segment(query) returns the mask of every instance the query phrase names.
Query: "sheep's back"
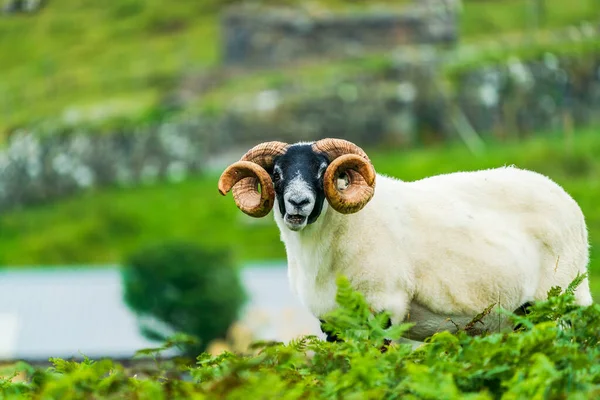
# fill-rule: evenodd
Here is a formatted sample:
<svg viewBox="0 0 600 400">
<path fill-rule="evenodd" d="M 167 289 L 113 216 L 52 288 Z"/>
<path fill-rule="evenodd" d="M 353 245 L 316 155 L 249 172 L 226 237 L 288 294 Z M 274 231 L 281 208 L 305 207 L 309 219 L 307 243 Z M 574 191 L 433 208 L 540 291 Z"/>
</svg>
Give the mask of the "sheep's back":
<svg viewBox="0 0 600 400">
<path fill-rule="evenodd" d="M 490 304 L 499 302 L 506 308 L 516 308 L 524 302 L 544 297 L 551 286 L 558 285 L 563 287 L 571 281 L 578 271 L 585 272 L 588 261 L 587 233 L 582 212 L 576 202 L 558 185 L 547 177 L 534 172 L 511 167 L 441 175 L 413 182 L 396 182 L 392 179 L 382 178 L 375 197 L 389 209 L 400 205 L 403 210 L 395 222 L 391 213 L 388 221 L 379 221 L 396 227 L 399 243 L 397 256 L 390 259 L 402 259 L 409 264 L 395 268 L 411 268 L 415 299 L 430 307 L 435 312 L 469 313 L 478 312 Z"/>
</svg>

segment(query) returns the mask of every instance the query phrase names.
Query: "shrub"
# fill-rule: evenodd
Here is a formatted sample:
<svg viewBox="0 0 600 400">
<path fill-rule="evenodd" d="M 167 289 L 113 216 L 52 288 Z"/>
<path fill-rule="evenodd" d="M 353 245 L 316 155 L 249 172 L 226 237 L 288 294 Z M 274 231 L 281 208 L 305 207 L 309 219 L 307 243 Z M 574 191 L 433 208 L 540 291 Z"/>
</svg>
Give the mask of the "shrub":
<svg viewBox="0 0 600 400">
<path fill-rule="evenodd" d="M 198 345 L 186 345 L 186 353 L 195 356 L 206 347 L 211 340 L 224 337 L 229 326 L 237 319 L 240 309 L 246 301 L 246 294 L 239 276 L 239 272 L 233 263 L 229 252 L 225 250 L 208 250 L 187 242 L 172 242 L 142 249 L 128 257 L 123 272 L 125 302 L 140 316 L 148 316 L 166 324 L 172 331 L 189 335 L 198 339 Z M 171 333 L 143 324 L 142 331 L 148 338 L 155 340 L 165 340 Z"/>
<path fill-rule="evenodd" d="M 522 326 L 517 332 L 492 332 L 473 337 L 463 330 L 455 334 L 442 332 L 432 336 L 428 342 L 414 350 L 408 344 L 393 344 L 383 353 L 380 348 L 388 338 L 397 338 L 410 326 L 406 324 L 384 329 L 387 315 L 374 315 L 361 295 L 351 290 L 347 280 L 339 279 L 337 300 L 341 307 L 325 319 L 344 341 L 340 343 L 328 343 L 310 335 L 287 343 L 256 343 L 250 354 L 235 354 L 227 352 L 213 356 L 204 353 L 198 357 L 196 366 L 186 367 L 167 361 L 160 361 L 155 370 L 142 376 L 139 368 L 126 368 L 109 360 L 74 362 L 52 359 L 53 368 L 29 373 L 31 383 L 13 384 L 0 380 L 0 393 L 33 395 L 32 398 L 57 398 L 66 399 L 92 398 L 255 399 L 401 399 L 557 399 L 570 398 L 583 399 L 598 398 L 600 392 L 600 304 L 583 307 L 574 305 L 573 285 L 564 290 L 554 289 L 548 293 L 548 300 L 534 305 L 530 314 L 523 316 L 510 315 Z"/>
</svg>

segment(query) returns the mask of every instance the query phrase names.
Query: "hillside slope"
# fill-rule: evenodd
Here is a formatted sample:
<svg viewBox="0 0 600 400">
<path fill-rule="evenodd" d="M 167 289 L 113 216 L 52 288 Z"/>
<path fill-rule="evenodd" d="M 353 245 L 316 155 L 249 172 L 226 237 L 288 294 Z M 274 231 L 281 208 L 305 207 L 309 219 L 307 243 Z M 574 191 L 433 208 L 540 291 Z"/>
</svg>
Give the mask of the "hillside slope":
<svg viewBox="0 0 600 400">
<path fill-rule="evenodd" d="M 219 39 L 218 18 L 221 7 L 238 0 L 220 1 L 216 0 L 164 2 L 157 0 L 123 0 L 116 2 L 49 0 L 39 12 L 31 15 L 17 14 L 0 16 L 0 142 L 11 128 L 49 118 L 76 123 L 85 120 L 138 117 L 151 108 L 175 85 L 186 71 L 193 71 L 217 65 L 219 58 Z M 462 41 L 501 33 L 523 31 L 532 27 L 530 0 L 507 0 L 490 2 L 463 0 L 464 5 L 460 20 Z M 546 0 L 545 16 L 538 26 L 549 28 L 595 20 L 599 17 L 597 0 Z M 285 0 L 285 4 L 300 3 L 308 7 L 355 8 L 366 7 L 367 1 L 327 0 L 316 2 Z M 409 1 L 378 1 L 398 6 Z M 273 0 L 262 3 L 283 3 Z"/>
</svg>

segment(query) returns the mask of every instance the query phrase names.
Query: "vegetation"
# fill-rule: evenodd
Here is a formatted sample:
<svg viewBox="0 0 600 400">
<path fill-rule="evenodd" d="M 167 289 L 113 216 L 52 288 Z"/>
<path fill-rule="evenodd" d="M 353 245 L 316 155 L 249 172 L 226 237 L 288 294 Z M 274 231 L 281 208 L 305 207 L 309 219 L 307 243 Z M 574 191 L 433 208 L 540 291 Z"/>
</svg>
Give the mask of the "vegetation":
<svg viewBox="0 0 600 400">
<path fill-rule="evenodd" d="M 179 241 L 165 243 L 140 249 L 126 260 L 123 272 L 125 303 L 141 316 L 150 316 L 165 324 L 167 330 L 146 324 L 142 326 L 142 333 L 152 340 L 164 341 L 174 332 L 185 333 L 196 341 L 185 346 L 185 353 L 197 354 L 205 349 L 212 340 L 225 337 L 229 326 L 238 319 L 240 310 L 247 298 L 237 270 L 227 250 L 206 250 L 192 243 Z"/>
<path fill-rule="evenodd" d="M 531 31 L 538 29 L 548 29 L 562 27 L 571 24 L 576 24 L 584 21 L 591 22 L 600 16 L 597 1 L 593 0 L 575 1 L 567 3 L 553 0 L 503 1 L 495 1 L 463 0 L 464 8 L 461 23 L 461 34 L 466 37 L 479 37 L 491 34 Z"/>
<path fill-rule="evenodd" d="M 64 400 L 91 398 L 147 399 L 186 398 L 203 399 L 224 398 L 233 399 L 266 398 L 298 399 L 303 398 L 346 399 L 509 399 L 526 398 L 530 399 L 595 398 L 600 395 L 600 304 L 582 308 L 573 304 L 573 290 L 581 280 L 581 276 L 566 289 L 554 288 L 548 292 L 548 300 L 533 306 L 528 315 L 518 316 L 496 308 L 494 312 L 506 312 L 520 327 L 514 332 L 489 332 L 472 337 L 464 326 L 455 334 L 441 332 L 434 335 L 424 344 L 414 349 L 408 344 L 395 343 L 385 346 L 388 339 L 397 340 L 411 325 L 406 324 L 384 329 L 387 314 L 373 314 L 362 296 L 351 290 L 348 281 L 342 277 L 338 280 L 337 300 L 341 307 L 326 318 L 329 327 L 335 330 L 343 342 L 329 343 L 312 336 L 301 337 L 288 343 L 255 343 L 247 353 L 200 354 L 194 363 L 158 361 L 155 369 L 142 371 L 108 360 L 75 362 L 52 358 L 52 368 L 43 369 L 21 364 L 16 369 L 26 372 L 25 382 L 11 383 L 10 379 L 0 380 L 0 389 L 7 398 L 59 398 Z M 142 354 L 152 353 L 153 349 L 145 349 Z"/>
<path fill-rule="evenodd" d="M 186 73 L 214 67 L 219 61 L 219 13 L 224 6 L 239 1 L 187 0 L 165 4 L 158 0 L 126 0 L 110 2 L 51 0 L 37 14 L 4 16 L 0 17 L 0 60 L 0 142 L 13 127 L 54 119 L 76 124 L 88 121 L 123 119 L 134 120 L 147 117 L 151 111 L 161 107 L 164 99 Z M 461 40 L 471 41 L 494 35 L 524 32 L 531 30 L 532 0 L 505 0 L 498 2 L 463 0 L 464 6 L 460 18 Z M 599 18 L 597 0 L 544 0 L 545 12 L 536 27 L 552 29 Z M 321 7 L 340 9 L 363 9 L 369 5 L 367 1 L 323 0 L 316 3 Z M 314 8 L 315 3 L 298 0 L 285 0 L 285 4 L 303 4 Z M 398 6 L 398 1 L 382 0 L 378 2 Z M 262 3 L 282 4 L 273 0 Z"/>
<path fill-rule="evenodd" d="M 114 188 L 89 191 L 69 199 L 0 214 L 0 266 L 123 262 L 127 303 L 142 315 L 154 317 L 169 327 L 166 331 L 146 326 L 147 335 L 167 340 L 161 348 L 140 350 L 143 367 L 129 366 L 109 359 L 78 362 L 51 358 L 52 368 L 44 369 L 20 363 L 9 369 L 24 375 L 26 381 L 16 382 L 0 368 L 0 398 L 285 398 L 479 398 L 594 398 L 600 396 L 600 304 L 584 307 L 574 306 L 572 292 L 579 279 L 563 291 L 556 287 L 548 293 L 548 301 L 533 306 L 527 316 L 511 316 L 520 327 L 516 332 L 492 332 L 473 337 L 465 326 L 457 334 L 439 333 L 418 349 L 397 342 L 382 350 L 387 339 L 397 339 L 410 325 L 382 329 L 387 315 L 374 315 L 362 297 L 340 278 L 338 298 L 341 308 L 325 319 L 344 341 L 331 344 L 310 336 L 287 343 L 256 343 L 247 353 L 199 354 L 211 339 L 223 336 L 245 298 L 234 264 L 285 258 L 285 251 L 271 217 L 255 220 L 240 213 L 230 196 L 222 198 L 215 186 L 221 169 L 178 183 L 151 184 L 134 190 Z M 158 0 L 123 0 L 116 2 L 50 0 L 37 14 L 0 16 L 0 145 L 13 128 L 52 120 L 80 127 L 95 121 L 133 125 L 160 117 L 166 99 L 187 73 L 219 69 L 219 41 L 218 16 L 224 6 L 241 0 L 184 0 L 167 4 Z M 588 223 L 592 248 L 591 283 L 596 299 L 600 298 L 600 135 L 590 129 L 573 135 L 549 134 L 515 143 L 490 142 L 483 156 L 473 155 L 458 142 L 448 147 L 405 151 L 367 148 L 378 172 L 413 181 L 435 174 L 513 164 L 545 173 L 567 189 L 582 207 Z M 492 1 L 463 0 L 464 8 L 460 16 L 461 47 L 450 55 L 444 71 L 450 75 L 483 63 L 503 60 L 515 51 L 537 56 L 548 51 L 576 53 L 598 52 L 600 42 L 592 37 L 577 44 L 554 43 L 546 30 L 599 19 L 598 0 L 514 0 Z M 188 104 L 189 110 L 217 107 L 236 93 L 299 79 L 318 86 L 329 77 L 369 69 L 383 70 L 390 60 L 376 55 L 362 59 L 286 71 L 256 73 L 229 80 L 199 102 Z M 370 6 L 367 0 L 322 0 L 318 6 L 354 11 Z M 185 357 L 169 360 L 147 359 L 175 346 L 184 350 Z M 264 3 L 316 5 L 300 0 L 260 0 Z M 488 46 L 485 40 L 502 35 L 509 46 Z M 535 43 L 525 47 L 510 39 L 526 35 Z M 533 13 L 533 4 L 545 4 L 544 13 Z M 170 330 L 181 334 L 167 339 Z M 381 0 L 395 6 L 399 1 Z"/>
<path fill-rule="evenodd" d="M 151 185 L 134 189 L 110 189 L 87 192 L 66 200 L 7 213 L 0 217 L 0 265 L 43 265 L 79 263 L 118 263 L 134 251 L 162 240 L 191 240 L 208 248 L 230 248 L 236 263 L 285 259 L 285 250 L 271 216 L 261 219 L 252 219 L 239 212 L 230 196 L 222 197 L 215 188 L 221 169 L 183 182 Z M 414 180 L 437 174 L 461 170 L 472 170 L 512 164 L 546 174 L 563 186 L 580 204 L 586 216 L 592 245 L 592 283 L 596 294 L 600 297 L 600 269 L 600 210 L 597 206 L 600 192 L 600 136 L 594 131 L 582 131 L 570 138 L 559 135 L 542 135 L 516 143 L 490 143 L 483 156 L 474 156 L 459 143 L 438 148 L 420 149 L 408 152 L 368 149 L 377 171 L 406 180 Z"/>
</svg>

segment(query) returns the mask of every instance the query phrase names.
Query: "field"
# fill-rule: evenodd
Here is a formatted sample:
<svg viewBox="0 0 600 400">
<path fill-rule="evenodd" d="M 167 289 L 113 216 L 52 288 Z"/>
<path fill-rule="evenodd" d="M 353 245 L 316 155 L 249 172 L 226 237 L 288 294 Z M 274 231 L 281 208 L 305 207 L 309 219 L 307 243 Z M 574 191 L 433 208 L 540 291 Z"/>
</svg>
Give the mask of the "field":
<svg viewBox="0 0 600 400">
<path fill-rule="evenodd" d="M 219 62 L 219 12 L 225 5 L 236 1 L 207 0 L 200 2 L 189 0 L 175 2 L 165 8 L 159 0 L 129 0 L 107 3 L 88 1 L 51 0 L 38 13 L 33 15 L 1 17 L 0 26 L 0 143 L 12 129 L 51 120 L 67 124 L 142 118 L 162 101 L 186 74 L 216 67 Z M 532 0 L 477 1 L 465 0 L 460 20 L 461 43 L 467 43 L 490 37 L 496 38 L 503 34 L 527 33 L 535 29 L 549 29 L 593 21 L 599 17 L 597 0 L 545 0 L 544 17 L 532 25 Z M 366 1 L 327 0 L 317 3 L 308 3 L 309 7 L 360 10 L 369 6 Z M 378 2 L 400 7 L 411 2 L 385 0 Z M 297 4 L 300 0 L 286 0 L 285 4 Z M 276 1 L 263 1 L 263 3 L 282 4 Z"/>
<path fill-rule="evenodd" d="M 600 396 L 600 335 L 600 304 L 584 308 L 572 305 L 572 290 L 577 284 L 577 280 L 567 288 L 549 291 L 548 301 L 537 304 L 527 316 L 511 316 L 521 326 L 516 332 L 490 332 L 472 336 L 470 324 L 461 327 L 455 335 L 445 332 L 436 334 L 426 343 L 414 349 L 410 344 L 396 343 L 386 346 L 386 340 L 399 338 L 411 325 L 399 325 L 386 329 L 382 328 L 387 316 L 383 314 L 373 315 L 361 295 L 351 291 L 348 281 L 339 278 L 337 300 L 341 307 L 327 317 L 327 322 L 343 341 L 338 343 L 324 342 L 314 337 L 302 337 L 285 344 L 276 342 L 256 343 L 245 353 L 200 354 L 196 360 L 156 361 L 155 365 L 129 366 L 107 359 L 76 362 L 54 359 L 50 368 L 37 368 L 21 363 L 9 368 L 19 375 L 20 382 L 11 382 L 11 374 L 4 380 L 0 379 L 0 390 L 7 398 L 114 399 L 246 399 L 250 398 L 305 399 L 522 399 L 591 399 Z M 140 355 L 158 354 L 159 348 L 141 350 Z M 175 338 L 165 348 L 183 342 Z"/>
<path fill-rule="evenodd" d="M 475 155 L 460 141 L 404 150 L 377 147 L 365 148 L 378 172 L 409 181 L 438 174 L 513 165 L 543 173 L 562 185 L 577 201 L 585 214 L 591 246 L 590 283 L 596 303 L 589 307 L 574 306 L 572 292 L 579 279 L 567 288 L 552 288 L 547 301 L 536 304 L 527 315 L 512 315 L 516 331 L 473 334 L 481 315 L 455 333 L 439 332 L 418 348 L 396 342 L 387 346 L 387 339 L 399 339 L 408 324 L 384 329 L 385 315 L 374 315 L 359 293 L 352 292 L 347 281 L 339 277 L 337 300 L 341 307 L 325 319 L 344 341 L 332 344 L 309 336 L 286 343 L 256 343 L 245 352 L 198 355 L 198 359 L 160 359 L 161 350 L 184 344 L 189 338 L 178 334 L 158 349 L 141 349 L 136 360 L 52 360 L 49 368 L 20 363 L 0 366 L 0 399 L 173 399 L 251 399 L 258 398 L 305 399 L 572 399 L 600 399 L 600 129 L 576 127 L 574 132 L 539 132 L 519 141 L 486 139 L 484 153 Z M 161 106 L 189 77 L 204 74 L 225 79 L 208 92 L 185 103 L 178 114 L 217 113 L 235 97 L 292 81 L 305 82 L 307 90 L 343 76 L 378 71 L 391 60 L 381 54 L 274 70 L 231 72 L 221 66 L 219 16 L 224 7 L 242 0 L 183 0 L 167 3 L 156 0 L 122 0 L 114 2 L 83 0 L 47 0 L 36 14 L 0 15 L 0 150 L 18 127 L 37 126 L 37 134 L 59 131 L 65 125 L 100 128 L 94 134 L 110 129 L 154 122 L 161 114 Z M 175 183 L 154 183 L 132 188 L 105 187 L 88 190 L 66 198 L 4 212 L 0 216 L 0 268 L 94 266 L 123 263 L 129 255 L 147 246 L 177 239 L 190 240 L 206 248 L 230 248 L 238 265 L 285 261 L 285 250 L 272 215 L 262 219 L 248 218 L 237 209 L 231 195 L 222 198 L 217 189 L 220 167 Z M 600 47 L 597 37 L 553 42 L 552 30 L 600 21 L 600 0 L 461 0 L 460 43 L 440 70 L 445 79 L 481 63 L 548 52 L 597 53 Z M 255 0 L 263 4 L 302 5 L 312 10 L 327 9 L 362 12 L 373 5 L 369 0 Z M 404 7 L 414 0 L 378 0 L 390 7 Z M 482 314 L 503 312 L 492 306 Z M 505 39 L 511 46 L 491 46 Z M 3 337 L 0 331 L 0 352 L 4 352 Z"/>
</svg>

